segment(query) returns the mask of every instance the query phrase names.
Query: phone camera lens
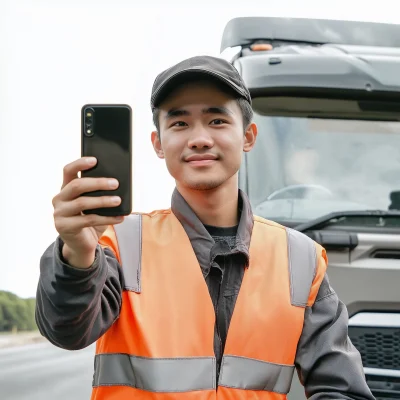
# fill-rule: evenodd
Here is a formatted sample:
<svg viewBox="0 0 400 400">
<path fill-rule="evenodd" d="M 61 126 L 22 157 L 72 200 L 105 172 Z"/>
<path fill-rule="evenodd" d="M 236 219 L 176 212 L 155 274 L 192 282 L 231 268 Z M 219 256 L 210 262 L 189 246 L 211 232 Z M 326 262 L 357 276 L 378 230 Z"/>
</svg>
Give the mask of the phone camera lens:
<svg viewBox="0 0 400 400">
<path fill-rule="evenodd" d="M 94 134 L 94 110 L 91 108 L 87 108 L 84 113 L 85 123 L 85 135 L 88 136 L 93 136 Z"/>
</svg>

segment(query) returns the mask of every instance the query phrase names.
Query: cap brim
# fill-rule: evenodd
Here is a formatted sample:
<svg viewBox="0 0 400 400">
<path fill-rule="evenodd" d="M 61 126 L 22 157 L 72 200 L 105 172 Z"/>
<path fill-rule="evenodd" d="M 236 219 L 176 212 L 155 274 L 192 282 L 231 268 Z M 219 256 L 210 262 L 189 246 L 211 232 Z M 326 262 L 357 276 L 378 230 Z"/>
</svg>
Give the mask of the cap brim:
<svg viewBox="0 0 400 400">
<path fill-rule="evenodd" d="M 192 69 L 190 70 L 180 71 L 165 81 L 156 93 L 152 96 L 152 108 L 158 107 L 161 103 L 181 85 L 190 83 L 205 79 L 215 83 L 215 84 L 225 88 L 229 92 L 239 97 L 242 97 L 249 100 L 244 92 L 233 82 L 220 75 L 213 73 L 213 71 L 209 71 L 202 69 Z"/>
</svg>

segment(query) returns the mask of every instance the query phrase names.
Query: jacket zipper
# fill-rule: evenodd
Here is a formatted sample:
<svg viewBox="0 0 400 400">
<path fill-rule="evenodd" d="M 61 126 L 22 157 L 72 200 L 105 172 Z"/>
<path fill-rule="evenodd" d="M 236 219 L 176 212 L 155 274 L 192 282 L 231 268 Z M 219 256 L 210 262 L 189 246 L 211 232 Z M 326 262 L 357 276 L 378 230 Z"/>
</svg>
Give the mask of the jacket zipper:
<svg viewBox="0 0 400 400">
<path fill-rule="evenodd" d="M 223 274 L 221 270 L 221 278 L 218 292 L 216 308 L 216 329 L 219 343 L 219 347 L 220 351 L 219 358 L 217 361 L 217 382 L 216 389 L 218 392 L 218 384 L 220 373 L 222 363 L 223 353 L 222 339 L 221 338 L 219 326 L 220 326 L 219 320 L 220 312 L 219 314 L 221 300 L 220 297 L 223 292 L 223 287 L 222 289 L 224 278 L 224 273 Z M 223 258 L 224 268 L 224 272 L 225 272 L 226 255 L 224 253 Z"/>
<path fill-rule="evenodd" d="M 219 345 L 220 352 L 219 353 L 219 357 L 217 361 L 216 382 L 216 389 L 218 392 L 218 387 L 220 372 L 220 370 L 222 362 L 223 353 L 222 346 L 222 342 L 220 334 L 219 323 L 219 306 L 220 300 L 221 286 L 220 288 L 219 287 L 218 297 L 216 311 L 216 328 Z M 222 285 L 222 280 L 220 285 L 220 286 Z"/>
</svg>

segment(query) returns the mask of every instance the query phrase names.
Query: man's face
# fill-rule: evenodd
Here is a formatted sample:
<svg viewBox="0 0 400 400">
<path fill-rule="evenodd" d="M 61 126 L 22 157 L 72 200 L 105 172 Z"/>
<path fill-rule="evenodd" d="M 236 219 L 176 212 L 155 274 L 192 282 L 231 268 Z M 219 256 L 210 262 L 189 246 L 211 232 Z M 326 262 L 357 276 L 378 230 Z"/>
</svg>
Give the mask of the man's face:
<svg viewBox="0 0 400 400">
<path fill-rule="evenodd" d="M 178 89 L 164 101 L 160 107 L 159 123 L 160 129 L 160 141 L 154 131 L 152 137 L 153 144 L 157 154 L 161 158 L 165 158 L 168 170 L 177 183 L 188 188 L 198 190 L 207 190 L 215 188 L 234 178 L 240 167 L 243 151 L 249 151 L 253 146 L 256 134 L 254 124 L 244 131 L 242 113 L 236 100 L 227 95 L 211 84 L 203 82 L 190 84 Z"/>
</svg>

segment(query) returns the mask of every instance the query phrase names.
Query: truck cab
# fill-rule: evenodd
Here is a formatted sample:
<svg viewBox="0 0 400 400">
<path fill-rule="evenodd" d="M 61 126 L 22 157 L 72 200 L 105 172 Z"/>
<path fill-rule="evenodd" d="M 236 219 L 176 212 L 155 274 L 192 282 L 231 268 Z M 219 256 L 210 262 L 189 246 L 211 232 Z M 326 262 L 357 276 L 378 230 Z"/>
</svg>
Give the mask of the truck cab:
<svg viewBox="0 0 400 400">
<path fill-rule="evenodd" d="M 305 233 L 326 248 L 329 260 L 328 273 L 331 284 L 349 311 L 349 337 L 361 354 L 368 384 L 377 399 L 400 399 L 400 25 L 349 21 L 256 17 L 235 18 L 226 25 L 221 42 L 221 57 L 227 59 L 236 67 L 252 94 L 254 121 L 258 127 L 258 138 L 254 149 L 244 155 L 239 177 L 239 187 L 248 194 L 255 214 Z M 288 398 L 294 400 L 306 399 L 300 380 L 295 376 Z"/>
</svg>

